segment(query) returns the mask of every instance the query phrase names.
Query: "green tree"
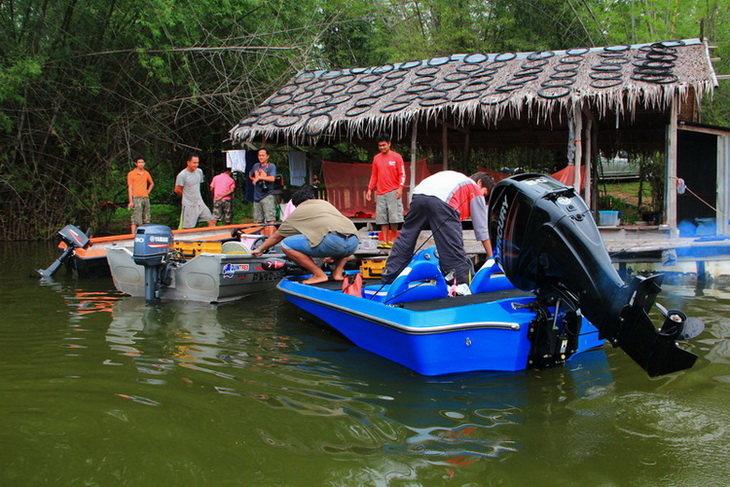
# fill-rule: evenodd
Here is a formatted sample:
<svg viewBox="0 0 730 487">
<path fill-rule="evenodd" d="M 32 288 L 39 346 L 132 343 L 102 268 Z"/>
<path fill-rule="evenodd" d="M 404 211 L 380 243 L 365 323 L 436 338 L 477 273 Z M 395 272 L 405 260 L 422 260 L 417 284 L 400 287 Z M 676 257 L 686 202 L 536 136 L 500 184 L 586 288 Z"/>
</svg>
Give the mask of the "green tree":
<svg viewBox="0 0 730 487">
<path fill-rule="evenodd" d="M 312 58 L 324 21 L 315 1 L 285 2 L 256 0 L 233 1 L 108 0 L 18 0 L 0 3 L 0 107 L 0 161 L 2 172 L 0 179 L 0 238 L 29 238 L 53 235 L 56 229 L 67 222 L 97 226 L 100 203 L 114 200 L 125 190 L 123 176 L 133 155 L 144 154 L 164 174 L 175 174 L 187 150 L 203 152 L 206 170 L 219 161 L 228 129 Z"/>
</svg>

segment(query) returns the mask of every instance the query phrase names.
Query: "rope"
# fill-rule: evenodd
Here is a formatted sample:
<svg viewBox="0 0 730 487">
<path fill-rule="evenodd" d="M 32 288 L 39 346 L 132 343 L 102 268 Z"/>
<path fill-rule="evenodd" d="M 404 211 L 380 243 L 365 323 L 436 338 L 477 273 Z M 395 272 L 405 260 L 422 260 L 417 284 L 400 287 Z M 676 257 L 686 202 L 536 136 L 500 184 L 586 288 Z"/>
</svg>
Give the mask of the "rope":
<svg viewBox="0 0 730 487">
<path fill-rule="evenodd" d="M 710 204 L 698 195 L 693 191 L 685 183 L 684 189 L 687 191 L 701 202 L 707 206 L 715 212 L 724 218 L 728 218 L 724 213 L 720 211 L 715 207 Z M 672 178 L 678 181 L 684 179 L 673 176 Z"/>
<path fill-rule="evenodd" d="M 696 197 L 699 201 L 703 203 L 724 218 L 726 218 L 726 216 L 716 208 L 707 202 L 694 192 L 688 187 L 686 187 L 686 190 L 691 194 Z"/>
</svg>

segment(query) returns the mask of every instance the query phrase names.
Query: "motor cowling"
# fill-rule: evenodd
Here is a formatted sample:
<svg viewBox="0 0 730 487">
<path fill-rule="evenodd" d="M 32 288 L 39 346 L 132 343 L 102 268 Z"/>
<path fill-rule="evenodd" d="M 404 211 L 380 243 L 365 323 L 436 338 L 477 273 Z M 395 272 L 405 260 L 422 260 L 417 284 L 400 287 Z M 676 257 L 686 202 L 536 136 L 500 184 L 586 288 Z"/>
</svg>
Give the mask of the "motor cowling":
<svg viewBox="0 0 730 487">
<path fill-rule="evenodd" d="M 166 274 L 165 270 L 168 263 L 168 259 L 174 240 L 172 230 L 167 226 L 155 224 L 146 224 L 138 227 L 134 239 L 133 259 L 136 264 L 145 267 L 145 297 L 148 302 L 154 302 L 160 299 L 164 289 L 162 277 Z"/>
<path fill-rule="evenodd" d="M 566 299 L 579 300 L 585 309 L 602 309 L 602 314 L 590 320 L 599 328 L 609 320 L 608 315 L 616 316 L 622 308 L 618 295 L 626 293 L 625 284 L 612 265 L 594 220 L 584 201 L 569 187 L 550 177 L 536 174 L 522 174 L 499 182 L 492 191 L 490 202 L 490 233 L 496 258 L 506 275 L 517 288 L 544 294 L 550 292 L 559 294 Z"/>
<path fill-rule="evenodd" d="M 46 269 L 37 269 L 37 273 L 43 278 L 51 278 L 64 262 L 70 258 L 74 253 L 75 249 L 86 249 L 92 244 L 87 234 L 82 231 L 76 226 L 69 224 L 62 228 L 56 235 L 66 246 L 61 256 Z"/>
<path fill-rule="evenodd" d="M 70 224 L 67 225 L 58 232 L 57 237 L 69 247 L 86 249 L 90 244 L 90 240 L 88 236 L 76 226 Z"/>
<path fill-rule="evenodd" d="M 638 277 L 626 285 L 612 264 L 590 210 L 574 189 L 548 176 L 537 174 L 522 174 L 501 181 L 494 186 L 490 198 L 489 231 L 495 258 L 508 278 L 517 288 L 535 293 L 538 299 L 547 302 L 559 297 L 575 309 L 580 309 L 584 316 L 599 330 L 600 336 L 623 350 L 653 376 L 690 368 L 694 363 L 696 356 L 677 347 L 674 338 L 657 330 L 648 315 L 661 288 L 662 276 Z"/>
</svg>

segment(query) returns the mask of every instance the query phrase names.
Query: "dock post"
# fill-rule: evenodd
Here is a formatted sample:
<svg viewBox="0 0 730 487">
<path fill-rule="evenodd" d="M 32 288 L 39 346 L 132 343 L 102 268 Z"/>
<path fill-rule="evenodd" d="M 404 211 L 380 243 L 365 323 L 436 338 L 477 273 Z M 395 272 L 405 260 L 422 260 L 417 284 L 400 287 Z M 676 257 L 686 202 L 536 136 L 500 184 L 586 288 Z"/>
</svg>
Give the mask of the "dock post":
<svg viewBox="0 0 730 487">
<path fill-rule="evenodd" d="M 696 261 L 697 275 L 697 288 L 704 288 L 707 283 L 707 278 L 705 264 L 703 260 Z"/>
<path fill-rule="evenodd" d="M 626 281 L 628 276 L 627 263 L 622 261 L 623 262 L 619 262 L 619 266 L 618 273 L 622 280 Z"/>
</svg>

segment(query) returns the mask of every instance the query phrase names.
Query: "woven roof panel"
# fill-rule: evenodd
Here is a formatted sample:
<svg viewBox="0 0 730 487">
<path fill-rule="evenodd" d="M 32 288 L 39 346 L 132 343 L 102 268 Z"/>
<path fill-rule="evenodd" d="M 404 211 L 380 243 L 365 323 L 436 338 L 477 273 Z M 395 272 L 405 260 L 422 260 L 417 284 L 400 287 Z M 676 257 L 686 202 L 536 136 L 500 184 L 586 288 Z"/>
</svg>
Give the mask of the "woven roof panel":
<svg viewBox="0 0 730 487">
<path fill-rule="evenodd" d="M 364 68 L 299 72 L 230 131 L 234 144 L 262 137 L 294 143 L 315 142 L 325 134 L 339 132 L 349 137 L 371 135 L 383 130 L 407 129 L 414 117 L 421 119 L 442 116 L 448 111 L 460 125 L 478 122 L 494 124 L 508 112 L 516 116 L 548 117 L 551 112 L 583 99 L 590 99 L 600 111 L 633 112 L 639 105 L 662 110 L 676 96 L 686 96 L 692 89 L 699 98 L 714 88 L 716 81 L 705 45 L 697 39 L 647 44 L 518 53 L 485 54 L 481 53 L 463 54 Z"/>
</svg>

